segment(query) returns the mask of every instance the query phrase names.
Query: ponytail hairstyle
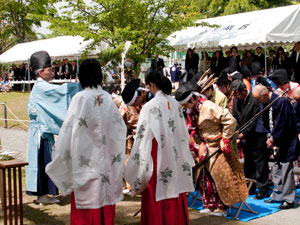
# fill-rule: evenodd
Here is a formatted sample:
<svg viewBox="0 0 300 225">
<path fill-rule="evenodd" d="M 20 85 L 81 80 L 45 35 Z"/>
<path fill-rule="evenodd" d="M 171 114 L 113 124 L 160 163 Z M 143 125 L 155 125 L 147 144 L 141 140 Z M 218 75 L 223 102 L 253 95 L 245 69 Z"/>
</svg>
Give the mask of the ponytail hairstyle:
<svg viewBox="0 0 300 225">
<path fill-rule="evenodd" d="M 156 70 L 152 70 L 145 79 L 146 85 L 149 85 L 150 83 L 150 82 L 155 84 L 159 90 L 160 89 L 164 94 L 170 95 L 172 91 L 172 85 L 170 81 L 167 77 L 162 75 L 161 72 L 160 72 Z"/>
</svg>

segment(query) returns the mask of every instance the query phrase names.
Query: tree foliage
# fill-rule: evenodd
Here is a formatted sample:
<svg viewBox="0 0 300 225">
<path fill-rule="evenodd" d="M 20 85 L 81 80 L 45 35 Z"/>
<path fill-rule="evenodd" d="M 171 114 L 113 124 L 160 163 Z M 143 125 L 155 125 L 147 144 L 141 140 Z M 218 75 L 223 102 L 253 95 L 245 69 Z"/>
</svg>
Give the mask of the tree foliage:
<svg viewBox="0 0 300 225">
<path fill-rule="evenodd" d="M 245 12 L 253 11 L 257 10 L 277 7 L 290 5 L 294 3 L 296 1 L 288 0 L 205 0 L 199 1 L 195 0 L 193 6 L 193 7 L 197 8 L 202 17 L 205 18 L 227 15 Z"/>
<path fill-rule="evenodd" d="M 62 35 L 80 35 L 85 38 L 94 40 L 94 44 L 98 44 L 102 41 L 107 43 L 114 49 L 116 53 L 120 51 L 127 40 L 133 42 L 128 55 L 138 62 L 143 61 L 145 57 L 151 56 L 155 53 L 160 54 L 166 54 L 170 48 L 166 42 L 166 38 L 173 32 L 187 26 L 191 25 L 192 21 L 197 18 L 197 13 L 192 11 L 189 5 L 190 1 L 186 0 L 95 0 L 87 4 L 82 0 L 66 0 L 66 5 L 62 8 L 63 12 L 59 15 L 52 16 L 47 18 L 51 24 L 50 28 L 55 34 Z"/>
<path fill-rule="evenodd" d="M 33 30 L 33 26 L 37 27 L 41 26 L 41 17 L 50 13 L 56 12 L 56 9 L 50 4 L 48 0 L 0 0 L 0 23 L 1 21 L 0 30 L 0 53 L 6 50 L 10 47 L 17 43 L 22 43 L 28 41 L 36 40 L 37 38 L 36 32 Z"/>
</svg>

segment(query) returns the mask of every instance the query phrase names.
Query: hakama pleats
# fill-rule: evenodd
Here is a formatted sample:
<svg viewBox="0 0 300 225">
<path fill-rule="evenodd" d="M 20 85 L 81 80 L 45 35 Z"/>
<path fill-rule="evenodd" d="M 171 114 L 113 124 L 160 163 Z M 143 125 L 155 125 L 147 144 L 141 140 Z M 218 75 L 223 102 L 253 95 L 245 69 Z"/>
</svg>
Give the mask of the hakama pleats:
<svg viewBox="0 0 300 225">
<path fill-rule="evenodd" d="M 147 189 L 142 192 L 141 220 L 141 225 L 188 225 L 189 221 L 187 203 L 187 198 L 185 193 L 182 193 L 176 198 L 167 199 L 159 201 L 155 200 L 156 193 L 157 171 L 157 143 L 155 139 L 153 139 L 152 144 L 152 149 L 151 154 L 153 161 L 153 174 L 148 184 Z"/>
<path fill-rule="evenodd" d="M 74 193 L 75 192 L 71 193 L 71 213 L 70 218 L 71 216 L 70 223 L 72 225 L 114 225 L 115 223 L 115 205 L 110 205 L 102 207 L 98 209 L 77 209 L 76 207 Z"/>
</svg>

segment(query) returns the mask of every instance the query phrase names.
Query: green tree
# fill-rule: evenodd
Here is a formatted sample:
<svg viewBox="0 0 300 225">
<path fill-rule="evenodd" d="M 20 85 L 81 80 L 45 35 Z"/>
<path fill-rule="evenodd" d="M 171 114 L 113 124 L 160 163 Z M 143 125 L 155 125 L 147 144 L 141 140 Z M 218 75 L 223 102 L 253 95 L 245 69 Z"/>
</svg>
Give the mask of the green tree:
<svg viewBox="0 0 300 225">
<path fill-rule="evenodd" d="M 238 13 L 253 11 L 257 10 L 277 7 L 289 5 L 290 5 L 296 2 L 295 1 L 289 0 L 207 0 L 199 1 L 195 0 L 192 6 L 198 9 L 198 10 L 204 18 L 214 17 L 218 16 L 227 15 Z"/>
<path fill-rule="evenodd" d="M 151 57 L 154 54 L 167 54 L 170 49 L 166 42 L 166 38 L 173 32 L 181 29 L 192 24 L 192 21 L 199 17 L 197 13 L 193 11 L 189 0 L 94 0 L 91 4 L 87 4 L 82 0 L 65 0 L 66 4 L 61 10 L 64 10 L 60 14 L 45 18 L 51 23 L 50 29 L 53 30 L 55 35 L 79 35 L 87 39 L 94 39 L 94 46 L 103 41 L 109 44 L 110 48 L 109 51 L 111 55 L 113 51 L 117 56 L 123 48 L 125 41 L 131 41 L 132 43 L 128 56 L 136 61 L 133 63 L 136 65 L 147 57 Z"/>
<path fill-rule="evenodd" d="M 52 13 L 56 12 L 56 10 L 51 3 L 47 0 L 0 0 L 0 23 L 1 21 L 0 30 L 0 53 L 6 50 L 10 47 L 17 43 L 22 43 L 28 41 L 36 40 L 37 38 L 36 32 L 33 29 L 34 26 L 39 27 L 41 26 L 41 18 Z"/>
</svg>

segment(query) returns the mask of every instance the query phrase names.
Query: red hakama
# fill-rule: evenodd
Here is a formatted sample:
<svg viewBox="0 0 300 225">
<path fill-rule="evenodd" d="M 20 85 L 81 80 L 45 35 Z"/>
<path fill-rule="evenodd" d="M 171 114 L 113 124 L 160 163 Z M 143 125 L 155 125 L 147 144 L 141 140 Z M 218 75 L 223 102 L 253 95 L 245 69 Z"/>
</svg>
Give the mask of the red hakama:
<svg viewBox="0 0 300 225">
<path fill-rule="evenodd" d="M 157 172 L 157 141 L 153 138 L 152 145 L 152 149 L 151 154 L 153 161 L 153 173 L 151 179 L 149 180 L 148 187 L 142 193 L 141 218 L 141 224 L 144 225 L 188 225 L 189 223 L 186 192 L 179 194 L 179 197 L 157 201 L 155 199 L 156 194 Z"/>
<path fill-rule="evenodd" d="M 71 225 L 114 225 L 115 223 L 115 205 L 110 205 L 97 209 L 76 209 L 75 199 L 74 194 L 72 191 L 71 196 Z"/>
</svg>

